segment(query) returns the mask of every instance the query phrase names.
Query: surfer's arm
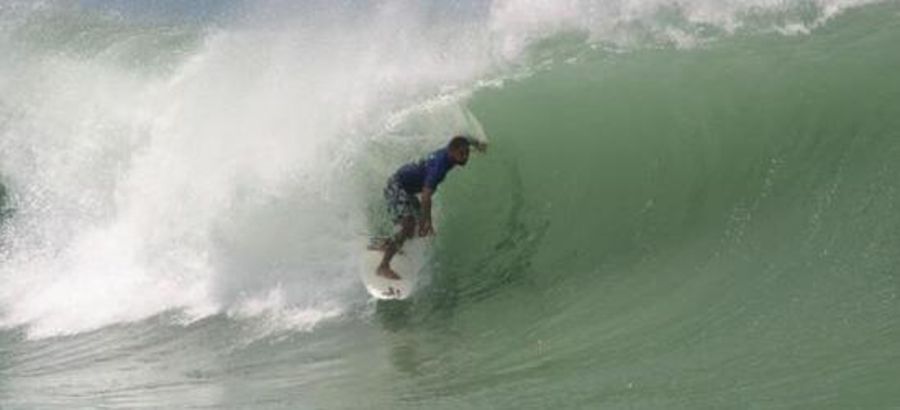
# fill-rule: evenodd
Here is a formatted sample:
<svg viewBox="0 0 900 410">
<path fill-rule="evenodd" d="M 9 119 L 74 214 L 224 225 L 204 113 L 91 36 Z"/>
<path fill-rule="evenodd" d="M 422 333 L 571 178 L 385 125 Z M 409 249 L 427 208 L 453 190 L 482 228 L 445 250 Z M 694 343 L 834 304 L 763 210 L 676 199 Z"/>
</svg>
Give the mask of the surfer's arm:
<svg viewBox="0 0 900 410">
<path fill-rule="evenodd" d="M 425 236 L 433 233 L 433 229 L 431 217 L 432 199 L 433 190 L 427 186 L 423 188 L 421 195 L 421 209 L 422 217 L 420 223 L 420 236 Z"/>
</svg>

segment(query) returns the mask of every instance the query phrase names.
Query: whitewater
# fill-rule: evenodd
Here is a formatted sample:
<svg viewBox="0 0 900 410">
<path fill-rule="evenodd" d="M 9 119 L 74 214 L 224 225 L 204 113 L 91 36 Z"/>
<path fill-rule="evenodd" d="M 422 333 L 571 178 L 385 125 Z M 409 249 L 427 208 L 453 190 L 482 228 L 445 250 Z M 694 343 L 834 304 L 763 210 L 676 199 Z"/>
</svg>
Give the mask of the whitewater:
<svg viewBox="0 0 900 410">
<path fill-rule="evenodd" d="M 405 408 L 894 408 L 900 405 L 900 215 L 900 2 L 835 0 L 786 1 L 538 0 L 397 1 L 9 1 L 0 4 L 0 257 L 0 408 L 293 408 L 310 409 Z M 436 235 L 416 293 L 408 301 L 374 301 L 358 279 L 368 237 L 385 229 L 381 189 L 396 168 L 441 146 L 460 132 L 486 139 L 491 149 L 450 173 L 435 200 Z"/>
</svg>

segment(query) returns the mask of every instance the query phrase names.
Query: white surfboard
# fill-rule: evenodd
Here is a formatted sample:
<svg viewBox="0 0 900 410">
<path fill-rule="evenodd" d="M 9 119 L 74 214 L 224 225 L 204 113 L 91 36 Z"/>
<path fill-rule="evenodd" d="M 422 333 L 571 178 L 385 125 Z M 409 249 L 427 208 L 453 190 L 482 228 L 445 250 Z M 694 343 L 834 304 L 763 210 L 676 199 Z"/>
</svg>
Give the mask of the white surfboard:
<svg viewBox="0 0 900 410">
<path fill-rule="evenodd" d="M 427 257 L 428 239 L 413 238 L 405 242 L 401 252 L 395 255 L 391 262 L 391 268 L 402 278 L 398 280 L 383 277 L 376 274 L 377 269 L 383 257 L 383 251 L 366 249 L 360 271 L 360 275 L 363 283 L 370 295 L 378 299 L 391 299 L 400 300 L 405 299 L 414 293 L 420 272 L 425 265 Z"/>
</svg>

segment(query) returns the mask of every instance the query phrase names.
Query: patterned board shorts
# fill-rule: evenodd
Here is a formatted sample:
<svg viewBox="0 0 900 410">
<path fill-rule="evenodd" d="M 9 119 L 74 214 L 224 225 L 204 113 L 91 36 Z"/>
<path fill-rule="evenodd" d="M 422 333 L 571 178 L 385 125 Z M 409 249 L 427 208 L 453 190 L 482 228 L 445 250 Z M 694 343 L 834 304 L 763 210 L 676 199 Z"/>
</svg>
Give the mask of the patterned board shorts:
<svg viewBox="0 0 900 410">
<path fill-rule="evenodd" d="M 418 219 L 421 213 L 421 206 L 417 197 L 413 194 L 409 193 L 400 186 L 399 182 L 394 179 L 390 179 L 384 191 L 384 195 L 387 205 L 389 213 L 394 223 L 398 223 L 407 215 L 411 215 Z"/>
</svg>

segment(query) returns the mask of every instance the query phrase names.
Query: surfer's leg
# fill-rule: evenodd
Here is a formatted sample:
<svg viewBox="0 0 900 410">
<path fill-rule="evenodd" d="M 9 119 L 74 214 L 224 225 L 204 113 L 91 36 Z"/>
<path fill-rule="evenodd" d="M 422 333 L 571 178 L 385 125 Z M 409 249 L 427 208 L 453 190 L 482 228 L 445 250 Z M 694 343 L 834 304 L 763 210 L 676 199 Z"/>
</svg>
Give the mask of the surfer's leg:
<svg viewBox="0 0 900 410">
<path fill-rule="evenodd" d="M 378 274 L 393 279 L 401 279 L 390 267 L 390 261 L 402 247 L 404 242 L 414 234 L 415 219 L 412 215 L 406 214 L 401 220 L 401 228 L 393 237 L 386 241 L 384 249 L 384 255 L 378 269 Z"/>
<path fill-rule="evenodd" d="M 389 212 L 393 218 L 395 224 L 400 226 L 399 231 L 392 237 L 384 241 L 382 248 L 384 255 L 382 261 L 378 267 L 377 274 L 392 279 L 401 279 L 390 267 L 390 263 L 393 257 L 399 252 L 405 241 L 413 236 L 416 223 L 416 217 L 419 206 L 418 201 L 414 195 L 408 193 L 400 187 L 397 181 L 393 180 L 389 180 L 388 184 L 384 191 L 384 195 L 387 202 Z"/>
</svg>

